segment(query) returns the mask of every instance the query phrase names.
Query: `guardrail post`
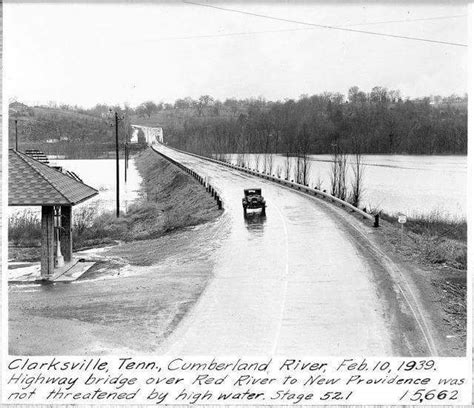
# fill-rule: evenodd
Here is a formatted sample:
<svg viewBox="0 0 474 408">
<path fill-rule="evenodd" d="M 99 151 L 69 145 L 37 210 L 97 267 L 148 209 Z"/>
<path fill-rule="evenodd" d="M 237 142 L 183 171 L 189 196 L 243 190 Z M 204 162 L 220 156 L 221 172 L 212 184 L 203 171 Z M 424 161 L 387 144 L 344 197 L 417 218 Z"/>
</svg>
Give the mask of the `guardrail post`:
<svg viewBox="0 0 474 408">
<path fill-rule="evenodd" d="M 379 213 L 378 213 L 374 215 L 374 222 L 373 227 L 377 227 L 375 228 L 379 227 Z"/>
</svg>

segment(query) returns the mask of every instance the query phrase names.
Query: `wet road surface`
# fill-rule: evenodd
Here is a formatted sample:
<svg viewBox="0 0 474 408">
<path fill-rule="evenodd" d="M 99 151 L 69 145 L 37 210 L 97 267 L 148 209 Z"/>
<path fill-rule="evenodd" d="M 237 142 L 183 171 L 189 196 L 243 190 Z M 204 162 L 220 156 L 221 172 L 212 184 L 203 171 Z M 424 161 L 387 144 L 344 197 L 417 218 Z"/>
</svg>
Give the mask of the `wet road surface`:
<svg viewBox="0 0 474 408">
<path fill-rule="evenodd" d="M 244 350 L 247 355 L 259 354 L 358 355 L 398 355 L 390 321 L 388 307 L 381 298 L 371 265 L 340 226 L 317 201 L 264 180 L 159 146 L 156 147 L 209 179 L 222 198 L 226 209 L 223 220 L 229 229 L 215 255 L 214 278 L 195 307 L 164 345 L 161 351 L 172 354 L 241 354 Z M 267 202 L 267 214 L 264 218 L 257 213 L 244 219 L 241 201 L 244 188 L 260 187 Z"/>
</svg>

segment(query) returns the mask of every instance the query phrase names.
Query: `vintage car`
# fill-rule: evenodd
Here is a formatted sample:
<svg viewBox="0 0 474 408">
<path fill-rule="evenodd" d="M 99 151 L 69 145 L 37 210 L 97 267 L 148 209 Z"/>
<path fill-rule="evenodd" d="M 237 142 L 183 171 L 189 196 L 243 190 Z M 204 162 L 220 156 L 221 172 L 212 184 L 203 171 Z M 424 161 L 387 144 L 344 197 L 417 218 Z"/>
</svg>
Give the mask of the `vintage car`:
<svg viewBox="0 0 474 408">
<path fill-rule="evenodd" d="M 244 197 L 242 200 L 244 215 L 247 215 L 247 209 L 261 209 L 261 215 L 265 215 L 266 202 L 265 201 L 261 194 L 261 188 L 255 188 L 253 189 L 244 189 Z"/>
</svg>

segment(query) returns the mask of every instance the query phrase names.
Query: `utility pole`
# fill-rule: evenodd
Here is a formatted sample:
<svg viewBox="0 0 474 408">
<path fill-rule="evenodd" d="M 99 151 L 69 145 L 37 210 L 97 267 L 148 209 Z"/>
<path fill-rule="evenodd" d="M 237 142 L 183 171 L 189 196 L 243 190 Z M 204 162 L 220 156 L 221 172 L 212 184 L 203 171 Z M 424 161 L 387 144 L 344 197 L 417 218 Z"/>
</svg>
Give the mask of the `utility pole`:
<svg viewBox="0 0 474 408">
<path fill-rule="evenodd" d="M 119 183 L 120 185 L 119 178 L 119 146 L 118 127 L 118 123 L 119 119 L 118 114 L 115 110 L 115 125 L 116 147 L 116 217 L 118 218 L 120 215 L 120 188 Z"/>
<path fill-rule="evenodd" d="M 111 108 L 109 108 L 108 114 L 103 113 L 102 117 L 107 120 L 108 125 L 112 128 L 115 124 L 115 131 L 116 153 L 116 218 L 120 217 L 120 189 L 119 166 L 119 134 L 118 125 L 119 121 L 124 119 L 124 115 L 119 115 L 119 113 Z M 113 122 L 110 122 L 110 119 L 113 119 Z"/>
<path fill-rule="evenodd" d="M 127 173 L 128 169 L 129 153 L 129 148 L 127 140 L 125 143 L 125 178 L 125 183 L 127 183 Z"/>
<path fill-rule="evenodd" d="M 15 119 L 15 150 L 18 151 L 18 129 L 17 127 L 18 121 L 19 120 Z"/>
</svg>

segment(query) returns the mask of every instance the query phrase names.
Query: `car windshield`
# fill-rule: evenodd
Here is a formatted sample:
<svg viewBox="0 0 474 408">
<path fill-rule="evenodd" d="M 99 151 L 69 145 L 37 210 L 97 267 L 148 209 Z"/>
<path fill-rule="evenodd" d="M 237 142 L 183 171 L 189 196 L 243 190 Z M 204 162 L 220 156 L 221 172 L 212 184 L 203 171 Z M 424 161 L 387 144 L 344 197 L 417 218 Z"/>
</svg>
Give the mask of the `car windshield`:
<svg viewBox="0 0 474 408">
<path fill-rule="evenodd" d="M 261 195 L 261 189 L 247 189 L 249 190 L 245 190 L 245 194 L 246 196 L 251 195 Z"/>
</svg>

